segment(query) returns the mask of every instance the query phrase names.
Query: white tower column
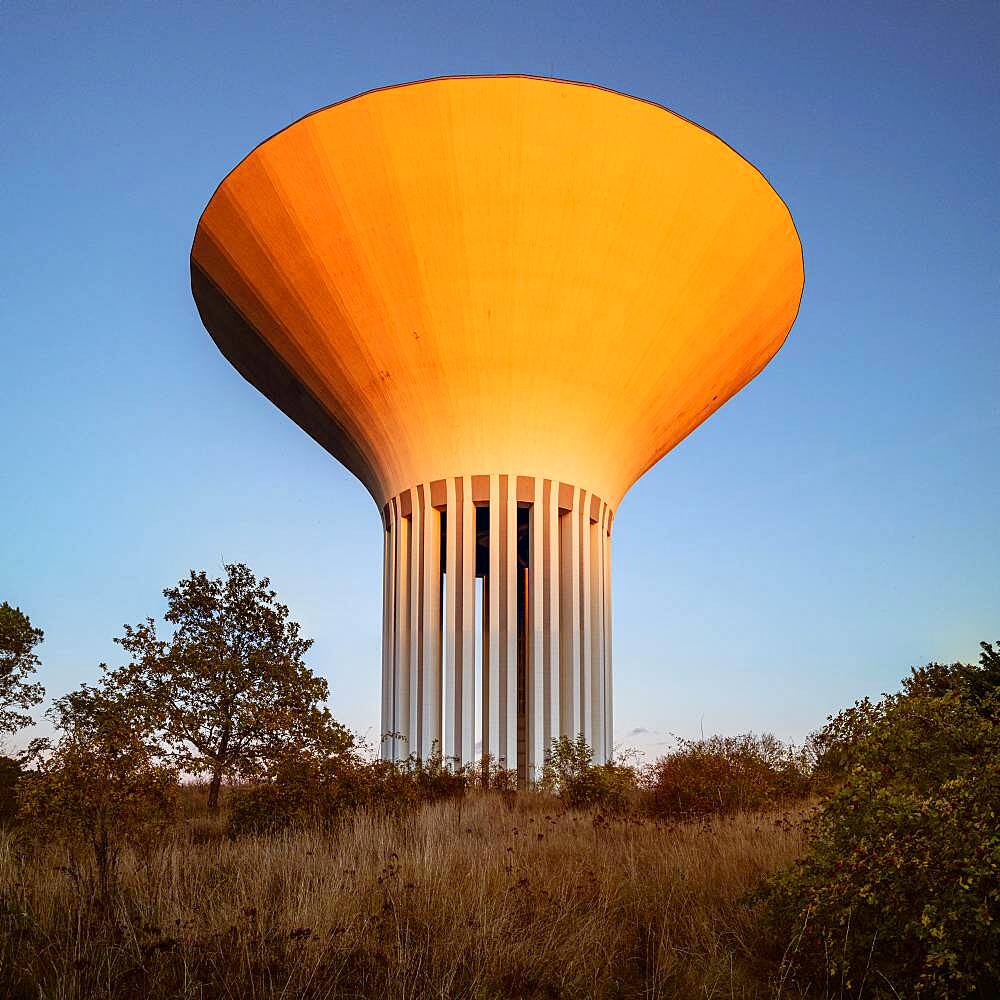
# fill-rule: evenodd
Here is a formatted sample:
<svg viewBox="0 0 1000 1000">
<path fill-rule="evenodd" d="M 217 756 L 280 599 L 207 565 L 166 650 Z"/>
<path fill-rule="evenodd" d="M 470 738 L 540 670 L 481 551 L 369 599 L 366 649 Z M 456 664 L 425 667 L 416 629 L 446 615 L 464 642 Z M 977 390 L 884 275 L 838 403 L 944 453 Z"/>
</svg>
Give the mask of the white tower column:
<svg viewBox="0 0 1000 1000">
<path fill-rule="evenodd" d="M 580 605 L 580 731 L 590 746 L 594 748 L 593 727 L 593 710 L 591 676 L 592 668 L 591 560 L 590 551 L 591 536 L 589 515 L 591 495 L 583 489 L 580 494 L 580 507 L 578 523 L 579 537 L 580 587 L 579 595 Z"/>
<path fill-rule="evenodd" d="M 463 765 L 473 763 L 475 759 L 475 701 L 476 695 L 475 672 L 475 651 L 476 647 L 475 624 L 476 519 L 471 476 L 465 476 L 462 482 L 462 562 L 461 578 L 463 615 L 462 620 L 461 690 L 461 740 L 459 763 Z"/>
<path fill-rule="evenodd" d="M 406 720 L 407 753 L 421 755 L 420 725 L 421 717 L 422 627 L 422 587 L 423 535 L 422 512 L 418 497 L 418 490 L 410 490 L 411 510 L 408 526 L 409 544 L 409 648 L 408 659 L 409 677 L 408 686 L 409 692 L 408 715 L 404 716 Z"/>
<path fill-rule="evenodd" d="M 548 680 L 546 667 L 545 594 L 545 516 L 543 498 L 544 494 L 543 479 L 536 477 L 533 486 L 533 502 L 529 512 L 529 548 L 527 615 L 527 689 L 526 693 L 527 753 L 527 773 L 529 782 L 541 778 L 547 746 L 545 742 L 547 731 L 546 720 Z"/>
<path fill-rule="evenodd" d="M 590 678 L 593 713 L 591 745 L 593 749 L 595 762 L 604 764 L 607 760 L 605 721 L 605 673 L 604 668 L 605 648 L 604 585 L 605 581 L 604 566 L 604 529 L 607 505 L 601 501 L 595 522 L 587 523 L 591 539 L 590 547 L 591 579 L 590 610 L 592 624 L 591 633 L 591 663 Z"/>
<path fill-rule="evenodd" d="M 425 483 L 418 488 L 423 525 L 422 570 L 421 574 L 422 602 L 421 629 L 422 633 L 420 757 L 426 761 L 436 749 L 443 754 L 442 733 L 442 694 L 441 651 L 442 643 L 441 610 L 442 578 L 440 562 L 440 513 L 432 506 L 430 483 Z"/>
<path fill-rule="evenodd" d="M 570 510 L 560 515 L 560 532 L 559 543 L 561 590 L 559 606 L 560 650 L 560 679 L 561 683 L 559 735 L 575 739 L 581 732 L 580 665 L 580 534 L 579 525 L 580 491 L 573 487 Z"/>
<path fill-rule="evenodd" d="M 543 570 L 545 633 L 543 638 L 546 674 L 545 706 L 544 711 L 545 737 L 544 744 L 546 757 L 550 752 L 552 740 L 561 736 L 561 690 L 562 684 L 560 616 L 561 581 L 559 494 L 559 484 L 546 479 L 543 492 L 544 561 Z"/>
<path fill-rule="evenodd" d="M 606 759 L 611 759 L 613 754 L 612 669 L 611 561 L 611 533 L 612 513 L 609 507 L 605 512 L 605 526 L 602 532 L 602 542 L 604 558 L 603 572 L 604 576 L 603 598 L 604 610 L 604 719 L 605 735 L 604 742 Z"/>
<path fill-rule="evenodd" d="M 395 681 L 394 668 L 395 606 L 396 593 L 395 550 L 396 526 L 392 505 L 385 519 L 384 547 L 382 662 L 382 684 L 380 750 L 382 759 L 394 760 L 394 741 L 385 737 L 395 729 L 394 716 Z"/>
<path fill-rule="evenodd" d="M 395 735 L 393 741 L 393 760 L 399 760 L 409 755 L 410 676 L 409 665 L 410 641 L 409 593 L 410 577 L 409 565 L 410 551 L 410 522 L 401 512 L 399 501 L 393 500 L 393 515 L 395 522 L 395 552 L 394 651 L 394 685 L 393 728 Z"/>
<path fill-rule="evenodd" d="M 501 725 L 501 753 L 504 766 L 511 771 L 518 768 L 518 565 L 517 476 L 509 475 L 501 477 L 502 571 L 502 609 L 504 617 L 501 640 L 502 654 L 502 682 L 503 686 Z"/>
</svg>

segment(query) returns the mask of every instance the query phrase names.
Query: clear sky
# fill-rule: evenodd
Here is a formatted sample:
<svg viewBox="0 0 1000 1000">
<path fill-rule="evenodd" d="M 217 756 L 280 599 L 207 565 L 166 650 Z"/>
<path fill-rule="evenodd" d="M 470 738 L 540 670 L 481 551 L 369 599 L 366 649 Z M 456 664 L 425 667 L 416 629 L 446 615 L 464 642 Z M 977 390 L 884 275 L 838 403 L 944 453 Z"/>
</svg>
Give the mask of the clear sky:
<svg viewBox="0 0 1000 1000">
<path fill-rule="evenodd" d="M 719 135 L 761 169 L 791 208 L 804 246 L 807 282 L 798 322 L 784 348 L 764 373 L 656 466 L 628 494 L 614 523 L 615 737 L 653 752 L 672 734 L 760 731 L 799 741 L 832 710 L 894 686 L 911 664 L 977 657 L 979 640 L 1000 638 L 1000 200 L 1000 4 L 407 3 L 30 5 L 7 1 L 0 12 L 0 347 L 2 458 L 0 469 L 0 599 L 20 606 L 45 633 L 42 680 L 55 696 L 96 675 L 100 660 L 117 660 L 121 625 L 163 612 L 162 590 L 196 567 L 219 572 L 222 561 L 244 561 L 271 580 L 315 644 L 311 664 L 331 681 L 333 713 L 361 733 L 378 729 L 382 530 L 364 487 L 232 370 L 200 325 L 188 286 L 188 254 L 197 218 L 220 179 L 259 141 L 315 108 L 374 87 L 437 75 L 518 72 L 593 82 L 662 103 Z"/>
</svg>

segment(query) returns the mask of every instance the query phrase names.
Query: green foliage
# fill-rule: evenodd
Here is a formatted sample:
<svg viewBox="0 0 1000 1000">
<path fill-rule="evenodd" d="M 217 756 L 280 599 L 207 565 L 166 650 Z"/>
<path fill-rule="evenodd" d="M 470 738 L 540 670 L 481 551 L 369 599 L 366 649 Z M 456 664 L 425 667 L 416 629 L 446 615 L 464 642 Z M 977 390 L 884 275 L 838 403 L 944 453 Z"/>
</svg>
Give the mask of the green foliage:
<svg viewBox="0 0 1000 1000">
<path fill-rule="evenodd" d="M 124 700 L 158 735 L 176 766 L 188 772 L 210 774 L 209 809 L 217 810 L 220 785 L 224 777 L 256 775 L 291 745 L 332 753 L 351 745 L 351 735 L 319 707 L 328 694 L 327 682 L 313 674 L 303 660 L 313 641 L 301 637 L 299 625 L 289 619 L 289 609 L 278 601 L 266 578 L 258 580 L 244 564 L 226 564 L 225 579 L 210 579 L 205 572 L 193 572 L 176 586 L 163 591 L 169 605 L 164 617 L 174 630 L 170 640 L 159 639 L 153 618 L 134 627 L 126 626 L 124 637 L 116 640 L 131 656 L 129 665 L 105 674 L 105 688 Z"/>
<path fill-rule="evenodd" d="M 771 734 L 745 734 L 734 737 L 715 736 L 699 740 L 678 740 L 678 749 L 660 758 L 649 768 L 645 777 L 645 806 L 648 813 L 659 819 L 684 819 L 764 809 L 807 797 L 813 790 L 809 757 L 805 752 L 783 744 Z"/>
<path fill-rule="evenodd" d="M 17 608 L 3 602 L 0 606 L 0 736 L 13 733 L 31 724 L 32 718 L 26 712 L 41 702 L 44 696 L 44 691 L 40 683 L 28 681 L 41 662 L 33 650 L 44 640 L 44 633 L 31 625 L 30 619 Z"/>
<path fill-rule="evenodd" d="M 160 764 L 143 728 L 137 727 L 119 702 L 109 699 L 96 690 L 85 686 L 57 701 L 49 714 L 60 734 L 56 744 L 38 758 L 35 770 L 24 773 L 18 784 L 18 816 L 29 830 L 48 840 L 61 838 L 72 850 L 78 842 L 89 845 L 96 868 L 99 894 L 105 898 L 123 844 L 145 842 L 155 834 L 155 823 L 169 821 L 176 810 L 177 771 Z"/>
<path fill-rule="evenodd" d="M 886 716 L 900 697 L 934 699 L 952 694 L 979 712 L 988 712 L 1000 688 L 1000 649 L 995 650 L 992 643 L 982 642 L 980 662 L 976 665 L 959 663 L 943 664 L 932 662 L 922 667 L 911 668 L 910 675 L 901 682 L 902 693 L 894 697 L 886 695 L 877 703 L 865 698 L 827 720 L 826 726 L 812 737 L 812 745 L 816 758 L 815 768 L 818 778 L 840 782 L 848 773 L 857 749 L 872 731 L 885 723 Z"/>
<path fill-rule="evenodd" d="M 588 809 L 600 812 L 619 814 L 628 811 L 635 797 L 637 782 L 635 771 L 623 763 L 612 761 L 599 765 L 593 764 L 593 752 L 581 732 L 574 741 L 567 736 L 553 738 L 542 784 L 553 789 L 568 808 Z"/>
<path fill-rule="evenodd" d="M 771 883 L 765 893 L 776 930 L 796 943 L 788 956 L 787 975 L 859 996 L 996 996 L 1000 991 L 1000 710 L 992 648 L 986 643 L 979 667 L 931 664 L 910 674 L 901 691 L 876 703 L 862 702 L 831 720 L 819 739 L 828 769 L 841 775 L 839 786 L 828 795 L 815 819 L 809 851 L 797 866 Z"/>
</svg>

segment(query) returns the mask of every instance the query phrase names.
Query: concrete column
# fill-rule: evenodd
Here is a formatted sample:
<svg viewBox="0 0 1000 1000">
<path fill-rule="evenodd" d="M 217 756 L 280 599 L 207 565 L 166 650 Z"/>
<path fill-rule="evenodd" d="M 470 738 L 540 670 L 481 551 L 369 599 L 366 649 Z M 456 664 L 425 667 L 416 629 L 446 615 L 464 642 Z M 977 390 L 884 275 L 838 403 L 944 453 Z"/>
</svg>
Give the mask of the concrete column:
<svg viewBox="0 0 1000 1000">
<path fill-rule="evenodd" d="M 384 737 L 394 729 L 393 718 L 394 684 L 394 625 L 395 575 L 395 520 L 392 507 L 389 505 L 384 535 L 383 615 L 382 646 L 382 689 L 380 743 L 380 754 L 383 760 L 393 760 L 393 742 Z"/>
<path fill-rule="evenodd" d="M 498 763 L 500 755 L 500 679 L 502 626 L 500 610 L 502 553 L 500 530 L 499 476 L 494 474 L 489 476 L 489 509 L 490 513 L 488 603 L 484 608 L 484 617 L 488 616 L 488 631 L 489 635 L 488 656 L 484 655 L 483 754 L 488 754 Z"/>
<path fill-rule="evenodd" d="M 506 529 L 502 554 L 505 599 L 503 603 L 505 615 L 503 642 L 504 647 L 502 675 L 505 686 L 501 727 L 506 736 L 506 747 L 501 742 L 501 748 L 506 757 L 505 767 L 514 771 L 518 766 L 518 660 L 517 649 L 518 629 L 517 488 L 516 474 L 504 477 L 507 486 L 500 500 L 505 504 L 504 519 Z"/>
<path fill-rule="evenodd" d="M 604 617 L 605 621 L 604 634 L 604 701 L 605 751 L 607 759 L 611 759 L 613 755 L 612 669 L 612 657 L 611 568 L 611 511 L 606 511 L 606 522 L 602 537 L 604 556 Z"/>
<path fill-rule="evenodd" d="M 475 732 L 475 511 L 472 499 L 471 476 L 447 480 L 447 500 L 445 626 L 445 685 L 444 755 L 461 766 L 473 761 Z"/>
<path fill-rule="evenodd" d="M 551 741 L 561 735 L 561 664 L 560 600 L 561 592 L 560 523 L 558 496 L 558 483 L 546 479 L 543 496 L 544 556 L 544 576 L 545 663 L 544 752 L 547 756 L 551 749 Z"/>
<path fill-rule="evenodd" d="M 593 711 L 591 678 L 592 658 L 591 560 L 590 553 L 591 534 L 589 516 L 591 495 L 587 490 L 580 490 L 579 528 L 580 550 L 580 587 L 579 591 L 580 609 L 580 729 L 589 746 L 593 747 Z"/>
<path fill-rule="evenodd" d="M 575 740 L 582 730 L 580 687 L 581 656 L 580 585 L 580 491 L 574 487 L 572 493 L 572 506 L 568 512 L 560 515 L 560 561 L 561 591 L 559 604 L 560 632 L 560 676 L 561 686 L 560 709 L 560 734 Z"/>
<path fill-rule="evenodd" d="M 592 745 L 595 763 L 605 763 L 607 758 L 605 740 L 604 665 L 605 644 L 604 639 L 605 624 L 604 615 L 604 524 L 607 506 L 601 502 L 596 523 L 590 523 L 588 517 L 588 528 L 591 539 L 590 550 L 591 572 L 591 667 L 590 671 L 591 699 L 593 708 Z"/>
<path fill-rule="evenodd" d="M 527 642 L 528 647 L 526 692 L 527 696 L 526 714 L 527 732 L 527 772 L 529 781 L 539 780 L 542 776 L 545 750 L 546 724 L 546 637 L 544 608 L 545 516 L 543 479 L 534 479 L 534 500 L 529 513 L 529 560 Z"/>
<path fill-rule="evenodd" d="M 444 643 L 445 647 L 444 720 L 444 754 L 447 759 L 462 760 L 462 692 L 461 685 L 463 588 L 462 583 L 462 540 L 461 509 L 457 499 L 456 479 L 448 478 L 446 485 L 446 546 Z M 458 490 L 462 486 L 459 479 Z"/>
<path fill-rule="evenodd" d="M 394 499 L 393 504 L 396 523 L 395 566 L 396 596 L 394 604 L 394 698 L 393 721 L 394 730 L 399 734 L 394 740 L 393 760 L 403 759 L 409 754 L 408 731 L 410 712 L 410 678 L 409 663 L 410 643 L 409 592 L 410 520 L 401 515 L 398 500 Z"/>
<path fill-rule="evenodd" d="M 421 502 L 423 527 L 422 618 L 421 732 L 420 751 L 422 759 L 427 760 L 436 749 L 443 753 L 442 735 L 441 642 L 442 638 L 441 617 L 440 516 L 431 504 L 430 483 L 421 486 Z"/>
<path fill-rule="evenodd" d="M 464 610 L 462 621 L 461 690 L 461 748 L 460 763 L 464 765 L 472 762 L 474 758 L 475 729 L 475 554 L 476 550 L 475 517 L 471 476 L 464 476 L 462 482 L 462 602 Z"/>
<path fill-rule="evenodd" d="M 423 651 L 422 645 L 423 623 L 422 606 L 423 590 L 422 586 L 423 544 L 423 513 L 419 495 L 419 486 L 410 489 L 411 499 L 411 514 L 409 526 L 409 540 L 410 544 L 409 567 L 410 578 L 409 587 L 410 602 L 409 623 L 409 688 L 410 694 L 407 727 L 407 754 L 421 755 L 421 743 L 422 659 Z"/>
</svg>

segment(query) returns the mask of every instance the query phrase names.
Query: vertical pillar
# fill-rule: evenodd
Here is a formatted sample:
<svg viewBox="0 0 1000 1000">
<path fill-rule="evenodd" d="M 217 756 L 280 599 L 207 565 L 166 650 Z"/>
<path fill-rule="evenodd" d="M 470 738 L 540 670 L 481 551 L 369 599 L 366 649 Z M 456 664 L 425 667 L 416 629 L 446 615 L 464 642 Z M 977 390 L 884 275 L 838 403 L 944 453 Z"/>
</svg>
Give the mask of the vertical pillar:
<svg viewBox="0 0 1000 1000">
<path fill-rule="evenodd" d="M 393 760 L 393 741 L 386 738 L 386 734 L 393 731 L 394 673 L 394 644 L 395 558 L 395 517 L 392 505 L 387 505 L 384 539 L 382 663 L 382 694 L 381 709 L 380 754 L 383 760 Z"/>
<path fill-rule="evenodd" d="M 460 761 L 463 765 L 473 762 L 475 737 L 475 596 L 476 522 L 471 476 L 464 476 L 462 482 L 462 600 L 464 611 L 462 622 L 461 691 L 461 748 Z"/>
<path fill-rule="evenodd" d="M 480 742 L 480 758 L 484 759 L 489 752 L 489 707 L 491 698 L 489 661 L 491 645 L 490 638 L 490 580 L 488 568 L 482 578 L 481 611 L 481 632 L 479 637 L 482 660 L 481 664 L 480 723 L 478 734 Z"/>
<path fill-rule="evenodd" d="M 503 519 L 505 523 L 504 546 L 501 557 L 503 565 L 504 589 L 503 610 L 504 614 L 502 675 L 505 688 L 503 703 L 504 713 L 501 717 L 501 727 L 506 736 L 505 756 L 507 769 L 516 770 L 518 766 L 518 611 L 517 506 L 516 475 L 501 477 L 505 485 L 502 491 L 501 499 L 505 507 Z"/>
<path fill-rule="evenodd" d="M 420 750 L 421 758 L 427 761 L 435 750 L 443 753 L 441 725 L 441 613 L 440 530 L 440 515 L 431 504 L 430 484 L 426 483 L 420 488 L 423 525 L 422 620 L 421 733 Z"/>
<path fill-rule="evenodd" d="M 591 642 L 592 632 L 590 530 L 590 517 L 591 493 L 581 489 L 579 506 L 580 582 L 579 595 L 580 611 L 580 729 L 589 746 L 594 747 L 592 689 L 591 685 L 592 651 Z"/>
<path fill-rule="evenodd" d="M 420 498 L 420 486 L 410 489 L 411 509 L 409 532 L 410 611 L 409 616 L 409 710 L 406 729 L 407 737 L 407 754 L 421 755 L 421 745 L 422 655 L 423 616 L 422 611 L 423 590 L 422 586 L 423 552 L 423 513 Z"/>
<path fill-rule="evenodd" d="M 602 534 L 602 542 L 604 554 L 604 617 L 605 621 L 604 636 L 604 705 L 605 747 L 606 759 L 612 759 L 613 752 L 612 655 L 611 562 L 611 538 L 612 516 L 610 510 L 606 512 L 606 524 Z"/>
<path fill-rule="evenodd" d="M 590 536 L 591 586 L 591 665 L 589 681 L 591 685 L 591 700 L 593 708 L 592 743 L 595 763 L 605 763 L 607 759 L 605 744 L 604 663 L 604 552 L 603 537 L 607 505 L 601 502 L 599 506 L 597 521 L 587 525 Z"/>
<path fill-rule="evenodd" d="M 488 649 L 488 663 L 484 656 L 483 753 L 491 755 L 495 764 L 500 760 L 500 685 L 501 645 L 502 629 L 500 609 L 501 585 L 501 548 L 499 476 L 492 473 L 489 478 L 489 508 L 490 514 L 488 588 L 489 599 L 488 606 L 484 605 L 484 618 L 488 617 L 489 644 Z"/>
<path fill-rule="evenodd" d="M 527 677 L 526 681 L 527 769 L 528 781 L 535 781 L 541 779 L 546 747 L 546 663 L 544 602 L 545 524 L 544 489 L 542 479 L 536 478 L 534 482 L 533 502 L 529 514 L 529 554 L 527 622 Z"/>
<path fill-rule="evenodd" d="M 462 547 L 462 510 L 457 498 L 462 482 L 449 477 L 446 486 L 446 502 L 445 633 L 444 753 L 447 759 L 462 762 L 462 677 L 461 673 L 463 624 Z"/>
<path fill-rule="evenodd" d="M 543 502 L 544 550 L 544 603 L 545 631 L 544 640 L 545 673 L 544 750 L 546 757 L 550 753 L 552 740 L 561 735 L 561 667 L 560 663 L 561 643 L 560 621 L 561 563 L 559 558 L 560 548 L 560 522 L 558 498 L 558 483 L 546 479 L 544 486 Z"/>
<path fill-rule="evenodd" d="M 560 709 L 560 734 L 575 740 L 581 731 L 580 668 L 580 542 L 579 522 L 580 504 L 579 490 L 573 486 L 571 510 L 560 516 L 560 560 L 561 598 L 559 604 L 560 632 L 560 676 L 561 686 Z"/>
<path fill-rule="evenodd" d="M 409 592 L 410 520 L 402 516 L 398 501 L 394 498 L 393 503 L 396 529 L 395 580 L 396 581 L 394 662 L 394 694 L 393 729 L 398 734 L 394 739 L 393 760 L 403 759 L 409 754 L 410 678 L 409 664 L 410 642 L 409 612 L 410 608 Z"/>
<path fill-rule="evenodd" d="M 474 754 L 475 692 L 475 517 L 470 477 L 459 477 L 447 481 L 445 672 L 445 729 L 444 755 L 461 766 L 471 762 Z"/>
</svg>

